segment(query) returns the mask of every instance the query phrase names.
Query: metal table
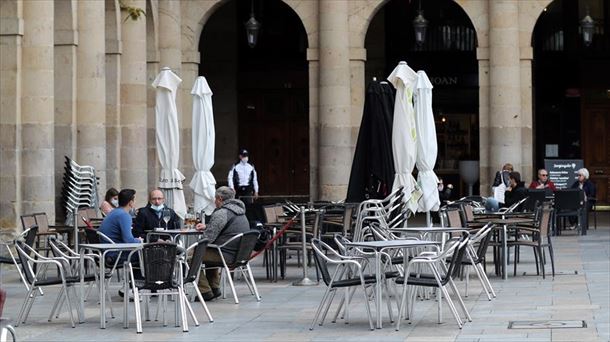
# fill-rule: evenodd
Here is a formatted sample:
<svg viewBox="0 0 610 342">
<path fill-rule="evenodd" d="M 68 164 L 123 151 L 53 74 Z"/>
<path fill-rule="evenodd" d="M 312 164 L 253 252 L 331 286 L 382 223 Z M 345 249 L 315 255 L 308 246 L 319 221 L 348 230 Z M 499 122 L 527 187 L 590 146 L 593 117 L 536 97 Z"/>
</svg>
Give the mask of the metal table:
<svg viewBox="0 0 610 342">
<path fill-rule="evenodd" d="M 191 229 L 171 229 L 169 230 L 165 230 L 151 231 L 147 233 L 146 238 L 147 241 L 150 241 L 150 236 L 159 235 L 169 236 L 172 240 L 172 242 L 177 243 L 178 238 L 184 235 L 198 235 L 203 234 L 203 230 Z"/>
<path fill-rule="evenodd" d="M 382 304 L 382 276 L 383 272 L 381 269 L 381 252 L 387 249 L 393 249 L 397 248 L 404 249 L 416 247 L 432 246 L 436 246 L 439 242 L 422 240 L 389 240 L 385 241 L 373 241 L 351 242 L 346 245 L 352 247 L 357 247 L 374 250 L 375 254 L 376 272 L 375 296 L 376 302 L 376 319 L 377 321 L 376 326 L 378 329 L 382 328 L 382 314 L 381 310 Z M 407 265 L 407 253 L 403 252 L 404 264 Z"/>
<path fill-rule="evenodd" d="M 495 225 L 494 229 L 502 229 L 501 242 L 502 255 L 501 256 L 502 263 L 501 264 L 501 273 L 502 279 L 507 280 L 507 265 L 508 255 L 507 238 L 507 234 L 508 226 L 513 225 L 524 223 L 532 223 L 534 219 L 530 218 L 521 218 L 517 217 L 513 218 L 509 218 L 501 217 L 502 218 L 490 219 L 486 221 Z"/>
<path fill-rule="evenodd" d="M 103 243 L 98 244 L 79 244 L 80 254 L 80 284 L 81 286 L 80 301 L 81 312 L 84 312 L 84 276 L 85 272 L 84 267 L 84 255 L 86 250 L 90 250 L 96 251 L 100 254 L 99 271 L 100 311 L 100 329 L 106 329 L 106 307 L 105 294 L 106 290 L 105 285 L 105 258 L 108 252 L 115 251 L 131 251 L 142 247 L 143 243 L 119 243 L 115 244 Z M 128 291 L 123 295 L 128 296 Z M 123 280 L 127 282 L 128 278 Z"/>
</svg>

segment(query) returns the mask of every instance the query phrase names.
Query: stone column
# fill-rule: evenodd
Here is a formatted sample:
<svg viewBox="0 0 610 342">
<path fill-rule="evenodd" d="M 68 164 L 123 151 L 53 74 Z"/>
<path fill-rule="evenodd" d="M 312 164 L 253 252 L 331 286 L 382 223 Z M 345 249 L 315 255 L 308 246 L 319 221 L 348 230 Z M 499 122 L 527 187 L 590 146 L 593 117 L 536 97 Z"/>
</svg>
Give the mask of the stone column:
<svg viewBox="0 0 610 342">
<path fill-rule="evenodd" d="M 493 169 L 500 169 L 504 163 L 512 163 L 516 171 L 522 171 L 522 140 L 521 83 L 520 78 L 521 72 L 519 46 L 518 7 L 518 0 L 495 0 L 489 2 L 489 40 L 490 44 L 489 51 L 490 75 L 489 97 L 490 101 L 489 130 L 489 166 Z"/>
<path fill-rule="evenodd" d="M 478 71 L 479 87 L 479 140 L 480 158 L 479 163 L 480 173 L 480 195 L 489 197 L 491 189 L 490 188 L 494 171 L 497 166 L 491 166 L 489 156 L 490 156 L 489 119 L 490 114 L 489 107 L 489 95 L 490 91 L 489 86 L 489 50 L 485 41 L 485 47 L 481 47 L 477 48 Z M 482 45 L 481 40 L 478 45 Z"/>
<path fill-rule="evenodd" d="M 319 60 L 319 122 L 320 126 L 319 147 L 319 182 L 320 186 L 319 195 L 322 200 L 339 200 L 345 198 L 352 157 L 351 150 L 351 122 L 349 40 L 348 23 L 348 0 L 328 0 L 319 3 L 319 16 L 320 20 L 319 35 L 320 39 Z"/>
<path fill-rule="evenodd" d="M 50 0 L 42 1 L 23 1 L 24 32 L 22 45 L 21 100 L 21 171 L 22 207 L 21 213 L 46 212 L 51 222 L 55 221 L 54 176 L 54 2 Z"/>
<path fill-rule="evenodd" d="M 98 188 L 99 194 L 104 194 L 106 190 L 106 106 L 105 55 L 105 4 L 101 1 L 77 1 L 78 11 L 78 20 L 79 44 L 77 50 L 77 142 L 77 154 L 74 161 L 82 165 L 90 165 L 94 167 L 99 178 Z"/>
<path fill-rule="evenodd" d="M 120 171 L 121 166 L 120 161 L 121 134 L 120 127 L 120 104 L 121 56 L 122 52 L 121 31 L 120 25 L 122 21 L 121 14 L 117 0 L 107 0 L 105 11 L 105 46 L 106 50 L 105 63 L 105 73 L 106 77 L 105 81 L 106 105 L 106 168 L 107 166 L 106 178 L 107 188 L 113 187 L 120 191 L 122 186 L 121 182 Z M 103 189 L 101 195 L 103 195 L 107 189 Z"/>
<path fill-rule="evenodd" d="M 319 199 L 318 187 L 319 181 L 319 151 L 318 147 L 319 135 L 319 95 L 318 91 L 319 73 L 319 50 L 314 48 L 308 48 L 307 52 L 309 84 L 309 147 L 310 173 L 310 190 L 309 194 L 311 199 Z"/>
<path fill-rule="evenodd" d="M 534 164 L 533 155 L 534 142 L 533 135 L 533 112 L 532 89 L 532 67 L 533 51 L 532 47 L 520 47 L 520 65 L 521 71 L 520 75 L 521 85 L 521 137 L 522 141 L 521 154 L 522 158 L 521 163 L 521 170 L 522 181 L 536 179 L 537 175 L 537 168 Z"/>
<path fill-rule="evenodd" d="M 187 205 L 193 201 L 194 194 L 192 190 L 188 185 L 193 176 L 194 170 L 192 155 L 192 95 L 190 94 L 193 85 L 199 74 L 200 54 L 197 50 L 182 54 L 182 67 L 180 76 L 182 80 L 178 94 L 182 93 L 182 106 L 178 113 L 180 132 L 180 169 L 185 177 L 185 182 L 183 188 Z M 213 109 L 217 110 L 217 106 Z"/>
<path fill-rule="evenodd" d="M 2 105 L 0 119 L 0 155 L 2 159 L 0 170 L 0 233 L 12 234 L 20 230 L 19 216 L 22 212 L 21 207 L 21 156 L 19 151 L 21 143 L 21 132 L 19 125 L 21 121 L 22 110 L 21 101 L 22 44 L 24 32 L 23 11 L 22 2 L 13 0 L 0 1 L 0 63 L 0 96 Z"/>
<path fill-rule="evenodd" d="M 362 119 L 365 96 L 365 89 L 367 81 L 365 79 L 365 65 L 367 57 L 365 48 L 350 48 L 350 55 L 351 85 L 351 143 L 351 156 L 354 156 L 355 144 L 358 138 L 359 130 Z"/>
<path fill-rule="evenodd" d="M 147 201 L 147 166 L 146 107 L 146 89 L 147 85 L 146 64 L 146 18 L 142 16 L 136 20 L 129 19 L 122 22 L 122 31 L 121 82 L 120 86 L 121 106 L 120 124 L 121 132 L 121 187 L 126 188 L 133 188 L 138 192 L 137 205 L 144 205 Z M 126 0 L 122 2 L 127 6 L 144 9 L 146 4 L 144 0 Z M 121 18 L 127 17 L 126 11 L 121 11 Z"/>
<path fill-rule="evenodd" d="M 63 219 L 65 212 L 61 195 L 65 162 L 64 155 L 73 158 L 76 154 L 76 123 L 77 59 L 78 34 L 76 24 L 77 11 L 75 2 L 63 0 L 55 2 L 55 21 L 54 38 L 55 42 L 54 57 L 55 76 L 54 80 L 55 100 L 55 143 L 55 186 L 56 212 L 59 220 Z"/>
</svg>

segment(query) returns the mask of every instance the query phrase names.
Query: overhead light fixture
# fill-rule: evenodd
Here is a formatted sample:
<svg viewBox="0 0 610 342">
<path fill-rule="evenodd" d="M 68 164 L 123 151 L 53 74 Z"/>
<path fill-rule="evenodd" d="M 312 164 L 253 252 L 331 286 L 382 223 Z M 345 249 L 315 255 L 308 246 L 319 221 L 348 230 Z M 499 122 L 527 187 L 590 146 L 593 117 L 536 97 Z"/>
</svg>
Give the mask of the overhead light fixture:
<svg viewBox="0 0 610 342">
<path fill-rule="evenodd" d="M 256 46 L 259 32 L 261 27 L 261 23 L 256 20 L 254 13 L 254 0 L 251 0 L 251 9 L 250 18 L 245 24 L 248 45 L 250 48 L 254 48 Z"/>
<path fill-rule="evenodd" d="M 413 21 L 413 28 L 414 26 L 416 44 L 421 47 L 425 41 L 426 33 L 428 22 L 423 16 L 423 10 L 421 10 L 421 0 L 419 2 L 418 14 Z"/>
<path fill-rule="evenodd" d="M 583 42 L 586 47 L 590 46 L 592 42 L 593 38 L 594 29 L 595 25 L 595 21 L 593 20 L 589 14 L 589 9 L 587 8 L 586 16 L 580 21 L 580 23 L 582 34 Z"/>
</svg>

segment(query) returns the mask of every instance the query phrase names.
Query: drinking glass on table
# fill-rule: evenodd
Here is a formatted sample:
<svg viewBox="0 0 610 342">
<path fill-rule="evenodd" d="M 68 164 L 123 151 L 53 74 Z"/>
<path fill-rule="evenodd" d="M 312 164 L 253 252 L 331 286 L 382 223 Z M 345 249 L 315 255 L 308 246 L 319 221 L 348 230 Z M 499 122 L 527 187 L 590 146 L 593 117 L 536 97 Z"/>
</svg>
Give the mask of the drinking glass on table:
<svg viewBox="0 0 610 342">
<path fill-rule="evenodd" d="M 165 208 L 164 210 L 163 208 L 162 216 L 163 220 L 165 223 L 165 228 L 168 229 L 168 224 L 171 218 L 171 211 L 168 209 L 170 208 Z"/>
</svg>

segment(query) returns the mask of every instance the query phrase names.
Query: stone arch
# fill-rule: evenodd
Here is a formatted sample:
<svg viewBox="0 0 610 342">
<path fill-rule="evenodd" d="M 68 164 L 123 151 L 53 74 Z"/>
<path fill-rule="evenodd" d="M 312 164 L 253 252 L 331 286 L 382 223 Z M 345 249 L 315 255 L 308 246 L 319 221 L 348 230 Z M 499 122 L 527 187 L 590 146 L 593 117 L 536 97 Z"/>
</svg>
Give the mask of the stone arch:
<svg viewBox="0 0 610 342">
<path fill-rule="evenodd" d="M 520 4 L 520 19 L 521 23 L 520 27 L 521 31 L 520 44 L 521 47 L 532 47 L 532 43 L 533 41 L 535 28 L 540 18 L 544 11 L 544 9 L 554 2 L 554 0 L 540 0 L 533 2 L 528 2 L 524 4 Z"/>
<path fill-rule="evenodd" d="M 209 19 L 218 9 L 231 0 L 218 0 L 204 3 L 185 3 L 182 13 L 183 15 L 183 47 L 196 46 L 200 40 L 203 29 L 206 23 Z M 304 28 L 308 39 L 308 47 L 312 47 L 317 46 L 317 6 L 312 6 L 310 0 L 280 0 L 286 5 L 296 14 Z M 191 49 L 187 49 L 183 48 L 183 51 Z"/>
</svg>

